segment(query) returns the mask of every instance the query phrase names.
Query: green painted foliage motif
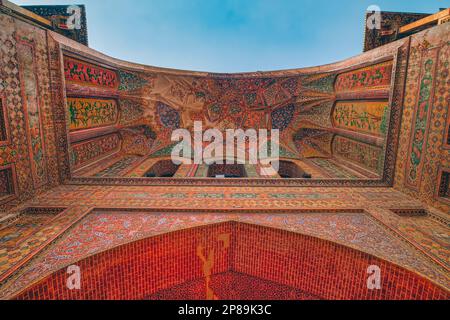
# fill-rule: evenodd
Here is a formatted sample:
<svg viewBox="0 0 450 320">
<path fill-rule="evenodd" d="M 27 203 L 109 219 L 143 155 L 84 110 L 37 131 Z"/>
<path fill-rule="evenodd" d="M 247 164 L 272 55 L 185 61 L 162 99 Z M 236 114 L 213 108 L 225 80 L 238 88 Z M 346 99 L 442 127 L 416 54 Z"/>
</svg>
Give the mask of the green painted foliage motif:
<svg viewBox="0 0 450 320">
<path fill-rule="evenodd" d="M 409 182 L 417 181 L 420 166 L 423 158 L 424 148 L 429 117 L 429 112 L 431 105 L 432 99 L 433 75 L 434 63 L 433 59 L 427 59 L 424 64 L 423 69 L 423 75 L 420 84 L 420 88 L 416 113 L 414 123 L 413 136 L 412 140 L 410 158 L 408 166 L 408 178 Z"/>
<path fill-rule="evenodd" d="M 84 98 L 68 98 L 67 101 L 70 118 L 70 130 L 75 130 L 92 128 L 115 124 L 118 117 L 118 110 L 116 101 L 114 100 L 88 99 Z"/>
</svg>

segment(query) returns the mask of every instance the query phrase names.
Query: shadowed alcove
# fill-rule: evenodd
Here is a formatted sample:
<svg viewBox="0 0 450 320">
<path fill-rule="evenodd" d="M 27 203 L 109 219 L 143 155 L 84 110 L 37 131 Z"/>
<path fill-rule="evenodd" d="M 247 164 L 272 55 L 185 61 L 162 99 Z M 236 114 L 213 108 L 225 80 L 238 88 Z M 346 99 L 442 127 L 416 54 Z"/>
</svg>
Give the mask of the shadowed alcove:
<svg viewBox="0 0 450 320">
<path fill-rule="evenodd" d="M 247 176 L 245 168 L 246 167 L 242 164 L 213 164 L 208 167 L 208 177 L 213 178 L 219 177 L 230 178 L 242 178 Z"/>
<path fill-rule="evenodd" d="M 152 166 L 150 170 L 145 173 L 145 177 L 149 178 L 162 177 L 167 177 L 165 178 L 173 177 L 176 173 L 180 165 L 174 164 L 172 160 L 161 160 Z"/>
<path fill-rule="evenodd" d="M 289 161 L 288 161 L 283 160 L 279 161 L 279 168 L 278 172 L 281 178 L 299 178 L 310 179 L 312 175 L 308 173 L 301 169 L 298 165 L 293 162 Z"/>
</svg>

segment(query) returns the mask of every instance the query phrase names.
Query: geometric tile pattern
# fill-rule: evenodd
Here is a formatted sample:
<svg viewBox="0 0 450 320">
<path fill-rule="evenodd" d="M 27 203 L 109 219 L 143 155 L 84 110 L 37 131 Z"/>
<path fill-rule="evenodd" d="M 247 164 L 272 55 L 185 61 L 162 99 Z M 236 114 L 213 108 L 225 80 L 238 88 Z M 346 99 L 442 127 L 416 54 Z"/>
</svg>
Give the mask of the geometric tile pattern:
<svg viewBox="0 0 450 320">
<path fill-rule="evenodd" d="M 422 37 L 412 37 L 402 119 L 402 124 L 396 169 L 395 188 L 445 212 L 450 212 L 450 204 L 438 196 L 439 183 L 438 176 L 441 169 L 450 167 L 450 149 L 445 147 L 445 133 L 448 129 L 449 105 L 449 89 L 448 91 L 450 48 L 448 38 L 450 31 L 450 25 L 444 24 L 437 28 L 433 28 L 424 33 Z M 435 83 L 434 87 L 430 88 L 428 83 Z"/>
</svg>

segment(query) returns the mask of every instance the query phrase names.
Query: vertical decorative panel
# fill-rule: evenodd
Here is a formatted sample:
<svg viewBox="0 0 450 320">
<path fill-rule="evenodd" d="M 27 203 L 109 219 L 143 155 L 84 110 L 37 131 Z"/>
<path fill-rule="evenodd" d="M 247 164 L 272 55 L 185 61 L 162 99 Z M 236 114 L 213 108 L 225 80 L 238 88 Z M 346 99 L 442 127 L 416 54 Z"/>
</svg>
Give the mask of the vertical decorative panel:
<svg viewBox="0 0 450 320">
<path fill-rule="evenodd" d="M 416 107 L 415 107 L 412 126 L 412 134 L 410 144 L 406 170 L 406 184 L 415 189 L 419 189 L 421 180 L 424 154 L 426 149 L 426 144 L 430 123 L 430 115 L 432 107 L 434 95 L 435 74 L 439 49 L 427 50 L 422 58 L 419 89 L 417 93 Z"/>
<path fill-rule="evenodd" d="M 44 142 L 41 119 L 40 109 L 39 83 L 37 77 L 37 69 L 35 55 L 34 43 L 20 38 L 17 43 L 17 51 L 19 63 L 22 95 L 28 132 L 29 148 L 33 180 L 35 187 L 39 187 L 43 185 L 47 182 L 46 169 L 46 162 L 44 150 Z"/>
<path fill-rule="evenodd" d="M 6 105 L 5 99 L 0 95 L 0 145 L 6 144 L 9 142 L 8 121 Z"/>
</svg>

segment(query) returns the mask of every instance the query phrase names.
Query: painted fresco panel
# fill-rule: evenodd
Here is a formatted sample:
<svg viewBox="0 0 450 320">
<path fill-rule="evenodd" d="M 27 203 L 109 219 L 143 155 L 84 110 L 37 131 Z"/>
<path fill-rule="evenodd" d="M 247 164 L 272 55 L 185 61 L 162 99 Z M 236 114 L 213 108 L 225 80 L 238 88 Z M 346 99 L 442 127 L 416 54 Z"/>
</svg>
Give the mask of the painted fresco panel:
<svg viewBox="0 0 450 320">
<path fill-rule="evenodd" d="M 336 92 L 342 92 L 357 91 L 369 89 L 373 89 L 386 88 L 390 86 L 393 66 L 393 62 L 391 61 L 386 62 L 367 67 L 353 71 L 347 72 L 339 75 L 336 80 L 335 87 Z"/>
<path fill-rule="evenodd" d="M 99 159 L 115 152 L 120 148 L 121 141 L 118 134 L 111 134 L 105 136 L 77 144 L 72 147 L 71 160 L 74 167 L 77 168 Z"/>
<path fill-rule="evenodd" d="M 379 167 L 380 159 L 382 155 L 382 149 L 374 146 L 351 139 L 339 136 L 336 136 L 333 142 L 333 154 L 337 156 L 345 159 L 360 165 L 365 168 L 370 170 L 377 173 Z"/>
<path fill-rule="evenodd" d="M 381 136 L 386 134 L 388 123 L 388 113 L 389 109 L 388 105 L 388 101 L 343 101 L 337 103 L 332 114 L 332 121 L 334 126 L 340 128 L 372 135 Z"/>
<path fill-rule="evenodd" d="M 72 83 L 76 83 L 91 86 L 101 87 L 113 89 L 117 89 L 119 85 L 117 74 L 115 72 L 108 69 L 84 62 L 71 58 L 65 57 L 64 62 L 64 68 L 65 78 L 67 82 Z"/>
<path fill-rule="evenodd" d="M 70 130 L 73 131 L 83 129 L 93 128 L 115 124 L 117 121 L 119 112 L 116 100 L 108 99 L 75 98 L 67 98 L 67 103 L 70 120 Z"/>
<path fill-rule="evenodd" d="M 144 110 L 141 104 L 129 99 L 120 99 L 119 103 L 120 105 L 120 115 L 119 124 L 124 126 L 127 125 L 131 125 L 138 122 L 143 120 Z"/>
</svg>

